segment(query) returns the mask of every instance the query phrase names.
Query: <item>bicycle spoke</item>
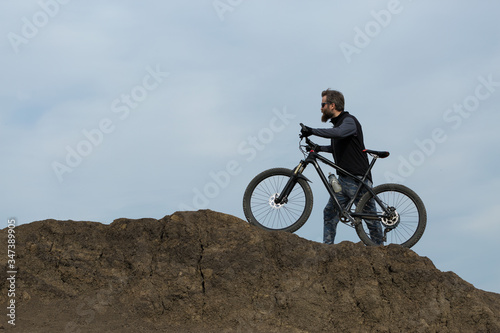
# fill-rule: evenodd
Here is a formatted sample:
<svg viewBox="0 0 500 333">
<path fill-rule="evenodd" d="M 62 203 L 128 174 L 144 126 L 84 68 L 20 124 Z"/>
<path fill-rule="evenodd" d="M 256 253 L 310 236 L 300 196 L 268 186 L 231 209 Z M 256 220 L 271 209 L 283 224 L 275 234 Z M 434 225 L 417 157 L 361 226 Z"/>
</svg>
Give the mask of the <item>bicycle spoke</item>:
<svg viewBox="0 0 500 333">
<path fill-rule="evenodd" d="M 274 175 L 264 179 L 257 185 L 253 191 L 250 202 L 250 207 L 255 218 L 264 226 L 271 229 L 283 229 L 288 227 L 296 222 L 301 217 L 305 210 L 306 206 L 306 198 L 304 190 L 300 184 L 296 184 L 289 195 L 286 203 L 279 205 L 274 204 L 273 200 L 278 197 L 288 181 L 289 176 L 281 175 Z"/>
<path fill-rule="evenodd" d="M 377 196 L 387 208 L 394 208 L 397 214 L 396 217 L 387 217 L 386 222 L 391 224 L 383 225 L 384 217 L 381 223 L 382 228 L 387 230 L 386 234 L 387 238 L 385 244 L 393 243 L 400 244 L 404 244 L 410 240 L 416 234 L 419 227 L 420 212 L 415 201 L 409 196 L 401 190 L 395 190 L 391 188 L 387 188 L 378 193 Z M 383 208 L 377 203 L 375 205 L 377 215 L 386 215 Z M 365 235 L 369 237 L 370 233 L 366 219 L 362 224 Z M 368 206 L 363 207 L 363 212 L 369 212 Z M 395 219 L 394 221 L 390 219 Z"/>
</svg>

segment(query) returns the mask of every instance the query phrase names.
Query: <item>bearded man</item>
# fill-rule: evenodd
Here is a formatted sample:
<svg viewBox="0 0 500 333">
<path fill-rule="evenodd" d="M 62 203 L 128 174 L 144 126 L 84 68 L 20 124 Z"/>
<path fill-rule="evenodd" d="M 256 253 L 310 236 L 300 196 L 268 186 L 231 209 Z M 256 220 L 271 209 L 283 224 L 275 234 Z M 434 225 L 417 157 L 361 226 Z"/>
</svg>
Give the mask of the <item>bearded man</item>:
<svg viewBox="0 0 500 333">
<path fill-rule="evenodd" d="M 355 117 L 344 110 L 344 106 L 345 102 L 343 94 L 339 91 L 327 89 L 321 93 L 322 98 L 321 109 L 322 114 L 321 121 L 325 122 L 329 121 L 333 124 L 333 128 L 312 128 L 305 126 L 302 130 L 302 135 L 305 137 L 312 135 L 331 139 L 331 145 L 318 147 L 320 152 L 332 152 L 335 163 L 340 167 L 354 175 L 362 179 L 369 167 L 368 157 L 364 150 L 365 149 L 361 124 Z M 333 202 L 333 198 L 330 198 L 324 210 L 324 234 L 323 241 L 327 244 L 333 244 L 335 238 L 337 225 L 340 219 L 341 212 L 336 208 Z M 349 177 L 337 172 L 339 181 L 342 188 L 341 192 L 336 192 L 335 195 L 339 203 L 344 206 L 353 198 L 357 190 L 359 182 Z M 381 245 L 383 242 L 383 235 L 380 221 L 370 220 L 365 220 L 370 231 L 370 236 L 375 243 Z M 370 212 L 376 212 L 375 201 L 371 199 L 368 206 Z M 371 189 L 372 186 L 372 176 L 370 171 L 365 182 Z M 366 193 L 366 189 L 363 189 L 353 203 L 357 204 L 363 193 Z"/>
</svg>

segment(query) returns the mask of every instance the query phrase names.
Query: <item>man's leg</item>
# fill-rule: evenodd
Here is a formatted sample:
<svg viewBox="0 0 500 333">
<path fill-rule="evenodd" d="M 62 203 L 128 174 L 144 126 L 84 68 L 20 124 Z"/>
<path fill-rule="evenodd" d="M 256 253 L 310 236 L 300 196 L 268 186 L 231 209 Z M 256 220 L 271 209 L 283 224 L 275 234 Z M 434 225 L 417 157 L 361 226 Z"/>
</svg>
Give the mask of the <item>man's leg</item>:
<svg viewBox="0 0 500 333">
<path fill-rule="evenodd" d="M 331 197 L 330 197 L 328 202 L 324 209 L 323 213 L 324 217 L 324 233 L 323 242 L 326 244 L 334 244 L 334 240 L 336 235 L 336 231 L 337 225 L 339 221 L 339 215 Z"/>
<path fill-rule="evenodd" d="M 365 221 L 370 233 L 370 238 L 378 245 L 383 245 L 383 232 L 382 227 L 380 221 L 376 220 L 369 220 L 365 219 Z M 376 214 L 376 206 L 375 201 L 372 197 L 368 202 L 364 211 L 366 213 Z M 360 199 L 368 190 L 361 190 L 357 199 L 356 197 L 355 204 L 357 205 Z M 367 180 L 365 182 L 368 186 L 372 187 L 371 181 Z"/>
<path fill-rule="evenodd" d="M 338 223 L 340 220 L 340 216 L 341 212 L 338 209 L 334 203 L 333 199 L 330 197 L 328 202 L 324 210 L 324 233 L 323 242 L 327 244 L 334 244 L 334 240 L 336 235 L 336 230 Z M 349 197 L 343 191 L 334 194 L 341 205 L 345 205 L 349 200 Z"/>
<path fill-rule="evenodd" d="M 378 245 L 383 245 L 383 232 L 381 224 L 381 222 L 377 220 L 369 220 L 365 219 L 364 221 L 365 221 L 369 230 L 370 234 L 370 238 Z M 370 199 L 364 211 L 368 212 L 369 213 L 375 214 L 377 213 L 374 199 Z"/>
</svg>

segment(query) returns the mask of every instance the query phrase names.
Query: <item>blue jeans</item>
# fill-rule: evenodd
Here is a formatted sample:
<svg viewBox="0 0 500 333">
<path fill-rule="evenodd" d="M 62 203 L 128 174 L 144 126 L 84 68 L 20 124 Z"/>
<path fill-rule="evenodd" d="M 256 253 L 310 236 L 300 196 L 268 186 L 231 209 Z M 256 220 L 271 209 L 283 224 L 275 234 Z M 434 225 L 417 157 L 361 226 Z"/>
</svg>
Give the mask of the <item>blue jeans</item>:
<svg viewBox="0 0 500 333">
<path fill-rule="evenodd" d="M 332 198 L 330 198 L 324 210 L 324 234 L 323 241 L 327 244 L 333 244 L 336 234 L 337 225 L 340 220 L 340 213 L 335 206 Z M 343 208 L 348 203 L 355 194 L 359 183 L 347 176 L 340 175 L 338 178 L 343 190 L 334 194 Z M 383 243 L 383 236 L 382 227 L 380 221 L 372 220 L 365 220 L 365 221 L 370 232 L 370 236 L 373 241 L 379 245 Z M 367 203 L 368 213 L 376 213 L 375 201 L 372 199 Z M 356 206 L 363 194 L 367 192 L 367 190 L 363 188 L 354 202 Z M 371 181 L 367 180 L 364 183 L 372 187 Z"/>
</svg>

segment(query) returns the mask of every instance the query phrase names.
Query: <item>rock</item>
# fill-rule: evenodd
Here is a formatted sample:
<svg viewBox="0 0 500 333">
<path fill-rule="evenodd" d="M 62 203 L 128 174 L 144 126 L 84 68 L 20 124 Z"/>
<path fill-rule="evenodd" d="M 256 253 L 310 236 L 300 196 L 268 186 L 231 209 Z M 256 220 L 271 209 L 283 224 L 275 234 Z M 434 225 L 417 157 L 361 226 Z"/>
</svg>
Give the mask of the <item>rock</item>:
<svg viewBox="0 0 500 333">
<path fill-rule="evenodd" d="M 116 332 L 161 331 L 184 332 L 486 332 L 500 332 L 500 295 L 479 290 L 453 273 L 438 271 L 430 260 L 400 246 L 372 247 L 346 242 L 331 246 L 310 241 L 289 233 L 263 231 L 233 216 L 205 210 L 194 212 L 179 212 L 161 219 L 119 219 L 108 225 L 99 223 L 49 220 L 20 225 L 16 229 L 16 328 L 23 332 Z M 7 268 L 0 272 L 0 288 L 7 290 Z M 1 241 L 6 245 L 7 229 L 0 232 Z M 0 263 L 6 268 L 7 258 L 5 254 L 0 259 Z M 8 299 L 5 291 L 0 296 L 3 305 Z"/>
</svg>

